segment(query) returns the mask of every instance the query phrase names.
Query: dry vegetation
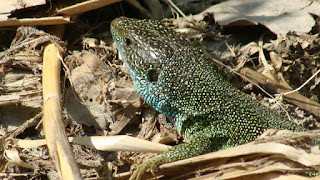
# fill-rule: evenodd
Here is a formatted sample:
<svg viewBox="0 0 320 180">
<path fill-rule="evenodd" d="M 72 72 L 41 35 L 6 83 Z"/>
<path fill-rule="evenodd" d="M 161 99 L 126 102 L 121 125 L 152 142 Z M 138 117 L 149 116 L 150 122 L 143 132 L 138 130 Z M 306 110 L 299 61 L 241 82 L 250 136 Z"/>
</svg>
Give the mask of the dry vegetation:
<svg viewBox="0 0 320 180">
<path fill-rule="evenodd" d="M 60 179 L 60 175 L 65 179 L 91 178 L 111 179 L 127 179 L 131 165 L 149 159 L 155 155 L 147 152 L 159 153 L 165 151 L 168 147 L 162 144 L 174 145 L 183 141 L 174 130 L 172 125 L 164 115 L 160 114 L 144 103 L 135 91 L 128 73 L 117 53 L 117 48 L 113 46 L 109 26 L 113 18 L 120 16 L 160 19 L 167 25 L 184 34 L 188 38 L 198 42 L 220 68 L 226 79 L 267 106 L 288 115 L 288 119 L 307 127 L 314 131 L 299 133 L 270 130 L 254 142 L 225 150 L 160 166 L 160 170 L 155 175 L 160 177 L 180 179 L 191 178 L 217 178 L 270 179 L 275 177 L 292 178 L 306 178 L 306 172 L 316 172 L 320 170 L 319 148 L 313 144 L 312 139 L 320 135 L 318 130 L 320 115 L 320 77 L 319 73 L 320 67 L 319 15 L 317 11 L 320 5 L 316 0 L 312 3 L 307 0 L 291 0 L 289 6 L 285 0 L 275 1 L 252 0 L 240 1 L 232 0 L 223 2 L 217 1 L 142 1 L 129 0 L 125 1 L 69 1 L 63 4 L 59 1 L 40 1 L 34 4 L 26 0 L 18 0 L 6 4 L 0 11 L 0 48 L 0 152 L 0 179 Z M 76 137 L 70 140 L 69 144 L 66 137 Z M 287 7 L 278 10 L 271 7 Z"/>
</svg>

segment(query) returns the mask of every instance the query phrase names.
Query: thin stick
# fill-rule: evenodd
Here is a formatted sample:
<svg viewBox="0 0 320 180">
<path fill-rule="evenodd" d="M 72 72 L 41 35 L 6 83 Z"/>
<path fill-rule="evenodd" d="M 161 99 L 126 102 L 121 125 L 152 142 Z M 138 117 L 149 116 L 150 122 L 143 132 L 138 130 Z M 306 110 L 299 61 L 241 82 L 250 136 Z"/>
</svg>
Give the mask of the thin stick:
<svg viewBox="0 0 320 180">
<path fill-rule="evenodd" d="M 313 75 L 305 82 L 299 87 L 294 90 L 287 92 L 283 93 L 283 95 L 287 95 L 291 93 L 297 92 L 298 91 L 302 88 L 308 83 L 315 77 L 320 73 L 320 69 Z"/>
</svg>

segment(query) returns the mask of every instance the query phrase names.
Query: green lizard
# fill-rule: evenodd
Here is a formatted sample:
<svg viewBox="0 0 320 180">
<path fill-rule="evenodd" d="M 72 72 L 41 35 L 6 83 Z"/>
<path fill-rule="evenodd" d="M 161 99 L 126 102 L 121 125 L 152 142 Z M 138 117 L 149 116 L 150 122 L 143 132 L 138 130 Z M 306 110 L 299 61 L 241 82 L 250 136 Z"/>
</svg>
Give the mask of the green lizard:
<svg viewBox="0 0 320 180">
<path fill-rule="evenodd" d="M 234 87 L 219 74 L 218 69 L 204 54 L 201 49 L 197 47 L 187 40 L 180 34 L 165 26 L 158 21 L 154 20 L 142 20 L 120 17 L 112 21 L 111 26 L 111 30 L 114 41 L 132 78 L 136 90 L 146 102 L 158 111 L 170 117 L 178 132 L 185 139 L 185 143 L 174 147 L 157 157 L 139 166 L 130 179 L 140 179 L 147 169 L 154 170 L 158 165 L 199 155 L 209 152 L 234 146 L 255 140 L 257 136 L 261 135 L 265 130 L 270 128 L 279 129 L 287 129 L 297 131 L 301 131 L 305 129 L 289 121 L 279 114 L 267 108 L 246 94 Z"/>
</svg>

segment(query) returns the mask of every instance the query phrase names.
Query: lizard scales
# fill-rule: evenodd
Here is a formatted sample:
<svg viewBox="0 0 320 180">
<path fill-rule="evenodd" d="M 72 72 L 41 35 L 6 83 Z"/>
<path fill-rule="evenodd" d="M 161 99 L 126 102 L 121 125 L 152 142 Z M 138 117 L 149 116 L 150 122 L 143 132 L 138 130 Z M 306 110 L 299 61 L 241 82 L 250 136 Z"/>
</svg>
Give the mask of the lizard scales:
<svg viewBox="0 0 320 180">
<path fill-rule="evenodd" d="M 143 165 L 134 173 L 133 178 L 140 179 L 145 170 L 149 168 L 153 169 L 156 165 L 202 154 L 208 152 L 230 147 L 245 143 L 254 140 L 267 129 L 271 128 L 278 129 L 300 130 L 304 129 L 287 120 L 277 113 L 262 105 L 248 95 L 235 88 L 220 75 L 218 69 L 204 54 L 201 49 L 185 39 L 182 35 L 165 26 L 158 21 L 149 19 L 141 20 L 123 17 L 118 17 L 111 24 L 111 30 L 113 38 L 127 68 L 132 78 L 136 90 L 146 102 L 158 111 L 169 116 L 176 127 L 178 132 L 185 138 L 186 143 L 174 147 L 157 158 L 148 162 Z"/>
</svg>

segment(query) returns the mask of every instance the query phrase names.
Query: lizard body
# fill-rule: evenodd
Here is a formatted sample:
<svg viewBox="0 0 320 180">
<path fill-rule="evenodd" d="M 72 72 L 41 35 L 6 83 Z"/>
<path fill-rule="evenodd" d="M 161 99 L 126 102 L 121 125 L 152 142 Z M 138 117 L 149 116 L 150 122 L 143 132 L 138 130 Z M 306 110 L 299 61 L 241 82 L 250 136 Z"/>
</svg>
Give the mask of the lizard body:
<svg viewBox="0 0 320 180">
<path fill-rule="evenodd" d="M 225 80 L 219 72 L 217 67 L 205 56 L 201 49 L 185 39 L 182 35 L 165 26 L 158 21 L 154 20 L 140 20 L 123 17 L 114 19 L 111 25 L 112 36 L 127 68 L 132 78 L 136 90 L 146 102 L 158 111 L 169 116 L 176 127 L 179 134 L 183 136 L 186 143 L 178 145 L 172 148 L 158 157 L 142 165 L 133 174 L 132 179 L 139 179 L 148 168 L 154 169 L 157 165 L 182 159 L 191 157 L 213 151 L 234 146 L 255 140 L 257 136 L 261 135 L 266 129 L 286 129 L 298 131 L 304 130 L 303 128 L 287 120 L 277 113 L 262 105 L 248 95 L 242 92 Z"/>
</svg>

